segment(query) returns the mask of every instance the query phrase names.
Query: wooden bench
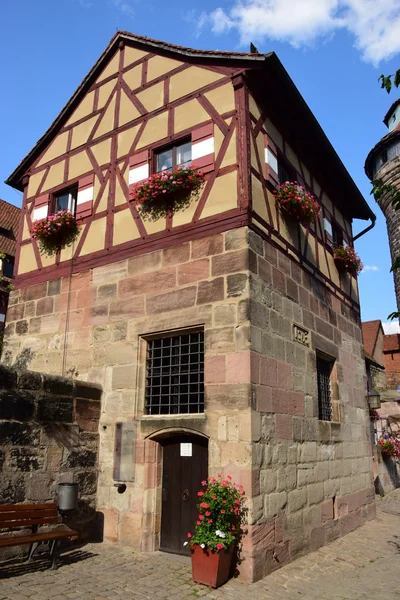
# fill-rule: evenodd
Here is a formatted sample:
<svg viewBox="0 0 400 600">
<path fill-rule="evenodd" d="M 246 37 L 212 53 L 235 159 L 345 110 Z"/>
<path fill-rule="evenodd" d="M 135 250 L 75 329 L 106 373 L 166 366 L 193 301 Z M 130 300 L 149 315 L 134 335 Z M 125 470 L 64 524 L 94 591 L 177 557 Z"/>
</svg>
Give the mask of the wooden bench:
<svg viewBox="0 0 400 600">
<path fill-rule="evenodd" d="M 9 505 L 0 505 L 0 548 L 30 544 L 28 557 L 28 561 L 30 561 L 40 543 L 46 542 L 50 542 L 50 556 L 52 560 L 52 570 L 57 569 L 57 561 L 59 557 L 60 549 L 60 543 L 62 539 L 75 539 L 79 536 L 78 532 L 71 530 L 50 530 L 38 531 L 39 526 L 47 526 L 59 523 L 59 517 L 56 504 L 53 503 L 49 504 L 31 504 Z M 31 528 L 31 534 L 13 530 L 20 530 L 27 528 Z"/>
</svg>

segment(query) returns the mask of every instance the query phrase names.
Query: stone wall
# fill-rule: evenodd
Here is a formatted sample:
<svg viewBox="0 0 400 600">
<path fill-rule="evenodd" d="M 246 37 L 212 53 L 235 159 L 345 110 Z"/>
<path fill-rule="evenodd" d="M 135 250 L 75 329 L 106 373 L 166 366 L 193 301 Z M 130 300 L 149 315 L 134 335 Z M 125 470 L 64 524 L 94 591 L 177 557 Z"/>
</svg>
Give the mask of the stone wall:
<svg viewBox="0 0 400 600">
<path fill-rule="evenodd" d="M 69 519 L 68 523 L 79 530 L 83 539 L 92 536 L 95 523 L 98 439 L 98 426 L 100 411 L 101 388 L 97 385 L 41 374 L 36 372 L 15 370 L 0 365 L 0 504 L 56 501 L 58 482 L 77 482 L 79 486 L 79 508 Z"/>
<path fill-rule="evenodd" d="M 249 318 L 251 323 L 252 379 L 252 396 L 254 400 L 252 467 L 253 471 L 252 504 L 250 515 L 250 536 L 245 540 L 253 559 L 253 578 L 258 579 L 297 556 L 321 546 L 361 525 L 365 520 L 374 517 L 375 511 L 369 417 L 366 404 L 366 375 L 359 313 L 349 307 L 297 264 L 256 234 L 251 237 L 251 247 L 258 257 L 250 281 L 251 291 Z M 331 380 L 333 418 L 331 422 L 319 420 L 316 372 L 316 351 L 335 359 Z M 303 336 L 296 335 L 295 323 L 303 330 Z"/>
</svg>

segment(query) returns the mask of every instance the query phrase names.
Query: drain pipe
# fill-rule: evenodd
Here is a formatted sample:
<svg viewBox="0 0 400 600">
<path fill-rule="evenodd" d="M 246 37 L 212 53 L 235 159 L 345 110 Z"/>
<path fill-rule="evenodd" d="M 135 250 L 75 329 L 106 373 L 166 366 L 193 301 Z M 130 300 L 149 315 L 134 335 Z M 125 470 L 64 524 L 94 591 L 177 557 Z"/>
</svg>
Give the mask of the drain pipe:
<svg viewBox="0 0 400 600">
<path fill-rule="evenodd" d="M 353 242 L 355 241 L 362 236 L 372 229 L 375 225 L 376 221 L 376 215 L 372 215 L 374 216 L 370 217 L 371 221 L 371 225 L 369 225 L 369 226 L 354 237 L 353 238 Z"/>
</svg>

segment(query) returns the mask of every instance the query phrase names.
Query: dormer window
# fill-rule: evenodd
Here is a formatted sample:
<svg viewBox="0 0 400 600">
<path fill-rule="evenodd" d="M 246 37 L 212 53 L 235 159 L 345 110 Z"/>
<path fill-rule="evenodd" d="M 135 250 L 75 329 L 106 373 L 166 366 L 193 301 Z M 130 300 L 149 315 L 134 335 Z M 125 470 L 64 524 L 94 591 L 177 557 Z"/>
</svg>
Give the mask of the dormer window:
<svg viewBox="0 0 400 600">
<path fill-rule="evenodd" d="M 60 211 L 67 210 L 73 214 L 75 214 L 77 198 L 78 191 L 78 187 L 76 186 L 66 189 L 54 194 L 54 214 Z"/>
<path fill-rule="evenodd" d="M 155 172 L 167 171 L 171 171 L 178 166 L 190 166 L 192 162 L 192 145 L 190 140 L 185 140 L 185 141 L 170 147 L 166 148 L 155 153 Z"/>
</svg>

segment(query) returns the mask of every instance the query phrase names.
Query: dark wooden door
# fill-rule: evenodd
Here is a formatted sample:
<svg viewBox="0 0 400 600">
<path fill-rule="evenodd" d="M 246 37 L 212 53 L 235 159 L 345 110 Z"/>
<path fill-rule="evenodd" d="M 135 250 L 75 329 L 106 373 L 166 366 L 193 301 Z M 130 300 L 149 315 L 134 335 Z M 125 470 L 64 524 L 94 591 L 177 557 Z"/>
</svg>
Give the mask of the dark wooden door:
<svg viewBox="0 0 400 600">
<path fill-rule="evenodd" d="M 182 545 L 188 540 L 187 533 L 192 530 L 198 514 L 197 505 L 199 501 L 197 493 L 201 488 L 201 481 L 208 478 L 208 445 L 206 439 L 195 436 L 181 436 L 168 440 L 163 445 L 162 509 L 161 528 L 161 537 L 160 550 L 180 554 L 189 554 L 189 548 Z"/>
</svg>

